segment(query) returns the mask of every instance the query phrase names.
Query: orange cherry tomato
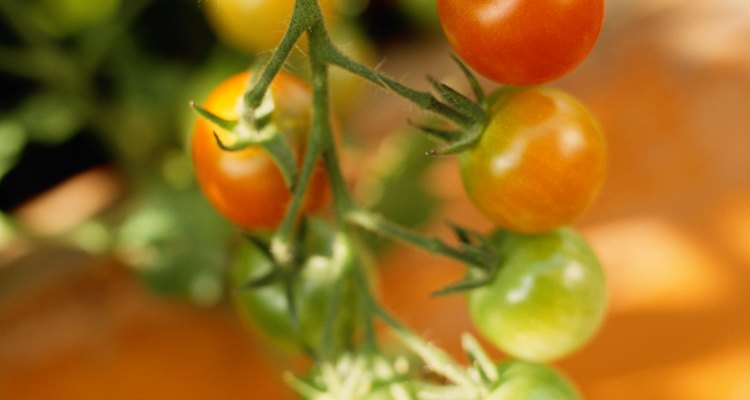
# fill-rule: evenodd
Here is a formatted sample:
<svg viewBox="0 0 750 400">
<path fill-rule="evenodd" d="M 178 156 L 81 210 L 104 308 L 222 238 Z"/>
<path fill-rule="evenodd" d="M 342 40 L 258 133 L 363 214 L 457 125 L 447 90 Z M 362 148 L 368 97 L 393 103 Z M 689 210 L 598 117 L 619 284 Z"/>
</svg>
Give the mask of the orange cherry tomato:
<svg viewBox="0 0 750 400">
<path fill-rule="evenodd" d="M 220 148 L 214 136 L 214 132 L 225 141 L 229 141 L 229 132 L 202 118 L 198 118 L 192 138 L 192 157 L 199 185 L 213 206 L 230 221 L 247 230 L 275 229 L 282 220 L 291 197 L 279 169 L 268 152 L 260 146 L 254 146 L 238 151 L 227 151 Z M 303 154 L 311 123 L 311 91 L 305 82 L 285 72 L 279 72 L 269 89 L 274 100 L 275 108 L 271 123 L 276 124 L 282 133 L 286 135 L 294 147 L 300 160 Z M 244 93 L 250 77 L 249 73 L 245 72 L 231 77 L 215 88 L 204 103 L 204 108 L 225 119 L 238 119 L 238 101 Z M 304 200 L 304 212 L 318 211 L 329 202 L 328 180 L 321 163 L 317 165 Z"/>
<path fill-rule="evenodd" d="M 584 106 L 572 97 L 559 90 L 548 88 L 505 88 L 494 94 L 490 112 L 490 120 L 478 144 L 461 156 L 461 172 L 467 194 L 478 209 L 496 225 L 510 230 L 529 233 L 542 232 L 569 223 L 587 208 L 598 192 L 604 177 L 607 157 L 604 139 L 597 124 Z"/>
</svg>

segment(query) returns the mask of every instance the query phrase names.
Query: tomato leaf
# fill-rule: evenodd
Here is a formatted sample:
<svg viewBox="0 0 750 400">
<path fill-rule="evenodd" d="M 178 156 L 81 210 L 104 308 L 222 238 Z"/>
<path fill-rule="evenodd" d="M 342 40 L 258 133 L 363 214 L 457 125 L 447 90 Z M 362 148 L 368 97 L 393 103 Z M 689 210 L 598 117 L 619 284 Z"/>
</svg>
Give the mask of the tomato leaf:
<svg viewBox="0 0 750 400">
<path fill-rule="evenodd" d="M 231 131 L 236 127 L 238 122 L 230 120 L 224 119 L 216 115 L 199 105 L 194 102 L 190 102 L 190 106 L 195 110 L 198 115 L 204 118 L 214 124 L 226 130 Z"/>
<path fill-rule="evenodd" d="M 433 76 L 426 76 L 432 86 L 440 95 L 444 99 L 452 106 L 456 108 L 460 113 L 469 116 L 474 121 L 482 121 L 486 119 L 486 115 L 483 109 L 470 99 L 449 86 L 439 82 Z"/>
<path fill-rule="evenodd" d="M 461 70 L 464 75 L 468 81 L 474 93 L 476 102 L 480 105 L 483 105 L 485 102 L 485 96 L 484 92 L 479 83 L 476 77 L 460 58 L 452 53 L 451 57 Z"/>
<path fill-rule="evenodd" d="M 446 130 L 417 123 L 411 120 L 407 120 L 408 124 L 413 127 L 428 135 L 429 136 L 445 142 L 452 142 L 460 137 L 460 131 L 452 130 Z"/>
<path fill-rule="evenodd" d="M 430 294 L 435 297 L 440 297 L 461 292 L 463 292 L 478 288 L 487 285 L 492 281 L 494 274 L 490 273 L 477 278 L 467 278 L 438 290 Z"/>
<path fill-rule="evenodd" d="M 460 137 L 445 147 L 428 151 L 427 154 L 432 156 L 458 154 L 473 147 L 481 138 L 484 126 L 483 122 L 461 133 Z"/>
</svg>

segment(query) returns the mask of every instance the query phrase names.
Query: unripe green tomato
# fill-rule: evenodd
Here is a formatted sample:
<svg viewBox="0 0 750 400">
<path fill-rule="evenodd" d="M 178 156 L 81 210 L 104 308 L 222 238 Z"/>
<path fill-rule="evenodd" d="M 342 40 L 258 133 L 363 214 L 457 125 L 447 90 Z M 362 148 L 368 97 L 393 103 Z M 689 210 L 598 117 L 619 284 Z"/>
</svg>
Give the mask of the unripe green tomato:
<svg viewBox="0 0 750 400">
<path fill-rule="evenodd" d="M 605 313 L 606 303 L 605 277 L 596 256 L 584 240 L 570 228 L 562 228 L 546 233 L 530 235 L 500 231 L 491 237 L 501 261 L 496 276 L 488 285 L 472 290 L 467 294 L 471 317 L 481 334 L 504 352 L 517 358 L 533 361 L 553 360 L 567 355 L 579 348 L 590 339 L 600 325 Z"/>
<path fill-rule="evenodd" d="M 357 301 L 352 272 L 358 262 L 350 241 L 323 220 L 309 218 L 303 252 L 307 257 L 293 286 L 294 297 L 296 301 L 299 329 L 295 332 L 291 323 L 288 304 L 283 283 L 277 282 L 258 288 L 241 288 L 245 284 L 268 274 L 273 268 L 272 261 L 253 243 L 243 243 L 235 258 L 231 274 L 231 280 L 236 309 L 241 319 L 252 330 L 259 331 L 272 342 L 289 349 L 299 346 L 315 349 L 320 348 L 325 330 L 326 318 L 337 282 L 341 281 L 332 332 L 335 349 L 341 349 L 346 346 L 357 321 Z"/>
<path fill-rule="evenodd" d="M 41 0 L 31 4 L 32 17 L 42 30 L 54 36 L 64 36 L 75 33 L 101 22 L 114 15 L 120 4 L 120 0 Z"/>
<path fill-rule="evenodd" d="M 575 388 L 567 379 L 556 371 L 544 365 L 540 364 L 516 360 L 502 362 L 498 367 L 500 378 L 500 385 L 488 396 L 493 400 L 579 400 L 580 397 Z"/>
</svg>

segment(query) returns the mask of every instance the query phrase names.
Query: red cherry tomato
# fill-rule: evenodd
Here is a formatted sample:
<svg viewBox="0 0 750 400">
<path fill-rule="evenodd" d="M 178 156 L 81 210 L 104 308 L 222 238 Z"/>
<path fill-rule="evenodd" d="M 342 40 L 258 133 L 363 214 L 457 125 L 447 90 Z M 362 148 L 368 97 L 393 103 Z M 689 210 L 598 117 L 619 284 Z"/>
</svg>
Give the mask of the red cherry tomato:
<svg viewBox="0 0 750 400">
<path fill-rule="evenodd" d="M 291 197 L 280 171 L 267 151 L 258 146 L 232 152 L 220 149 L 214 137 L 214 131 L 221 138 L 227 139 L 229 133 L 202 118 L 198 118 L 192 140 L 192 158 L 200 187 L 214 207 L 229 220 L 248 230 L 274 229 L 282 220 Z M 301 158 L 311 122 L 311 91 L 304 81 L 282 71 L 273 81 L 270 88 L 276 106 L 272 120 L 290 140 Z M 203 106 L 214 114 L 226 119 L 234 119 L 238 117 L 237 103 L 247 87 L 250 73 L 240 73 L 221 83 L 209 96 Z M 304 212 L 314 212 L 325 206 L 329 200 L 328 181 L 321 163 L 314 172 L 304 203 Z"/>
<path fill-rule="evenodd" d="M 478 144 L 461 155 L 461 172 L 467 194 L 477 208 L 496 225 L 515 231 L 531 233 L 544 231 L 568 224 L 586 209 L 598 192 L 605 174 L 606 150 L 604 139 L 596 123 L 585 107 L 572 97 L 556 89 L 535 87 L 531 88 L 505 88 L 496 93 L 490 109 L 490 120 Z"/>
<path fill-rule="evenodd" d="M 558 78 L 576 67 L 591 50 L 599 34 L 603 20 L 604 0 L 437 0 L 440 19 L 448 40 L 460 56 L 479 73 L 497 82 L 514 85 L 531 85 L 543 83 Z"/>
</svg>

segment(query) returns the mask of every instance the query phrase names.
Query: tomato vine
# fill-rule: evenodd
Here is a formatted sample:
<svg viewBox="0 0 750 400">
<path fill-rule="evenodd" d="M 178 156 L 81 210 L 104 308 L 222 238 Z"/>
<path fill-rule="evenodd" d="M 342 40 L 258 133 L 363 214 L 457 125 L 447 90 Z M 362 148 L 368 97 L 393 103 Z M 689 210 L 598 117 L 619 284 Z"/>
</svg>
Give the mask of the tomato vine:
<svg viewBox="0 0 750 400">
<path fill-rule="evenodd" d="M 300 270 L 318 257 L 333 265 L 338 249 L 327 255 L 302 248 L 305 222 L 300 220 L 318 162 L 322 160 L 333 193 L 334 229 L 345 238 L 346 257 L 356 257 L 356 228 L 360 228 L 464 262 L 468 267 L 467 278 L 437 293 L 469 292 L 473 317 L 481 332 L 508 353 L 526 360 L 495 367 L 473 339 L 467 336 L 463 344 L 474 363 L 466 368 L 401 324 L 380 305 L 363 262 L 351 263 L 352 274 L 337 275 L 337 280 L 355 284 L 364 339 L 359 351 L 322 341 L 299 335 L 317 361 L 316 370 L 308 379 L 289 378 L 291 384 L 307 397 L 330 395 L 329 390 L 346 390 L 337 386 L 337 380 L 359 379 L 337 398 L 366 398 L 374 382 L 388 388 L 392 398 L 420 398 L 424 392 L 433 398 L 484 398 L 498 392 L 525 393 L 524 385 L 540 385 L 542 392 L 557 393 L 564 399 L 578 396 L 557 373 L 532 362 L 564 356 L 589 338 L 598 325 L 604 308 L 604 289 L 598 262 L 582 240 L 566 229 L 554 231 L 577 216 L 597 191 L 603 169 L 603 145 L 591 147 L 593 156 L 582 152 L 591 136 L 601 143 L 598 129 L 581 106 L 558 92 L 535 88 L 504 89 L 487 97 L 469 68 L 454 57 L 473 90 L 474 100 L 430 77 L 432 92 L 414 90 L 344 55 L 330 40 L 318 0 L 296 0 L 288 28 L 275 51 L 253 75 L 248 90 L 239 98 L 240 110 L 236 120 L 227 120 L 196 104 L 199 114 L 230 133 L 232 147 L 216 134 L 216 145 L 224 151 L 240 151 L 257 145 L 269 152 L 283 174 L 290 197 L 282 219 L 269 236 L 250 230 L 247 234 L 272 268 L 265 275 L 248 279 L 249 291 L 279 283 L 283 289 L 292 328 L 303 331 L 309 318 L 298 313 L 311 311 L 298 306 L 298 297 L 303 296 L 295 283 L 304 277 Z M 444 144 L 428 154 L 439 155 L 462 153 L 467 192 L 480 210 L 505 231 L 489 236 L 461 226 L 452 226 L 457 244 L 411 231 L 357 205 L 349 193 L 342 172 L 330 117 L 328 67 L 342 68 L 454 124 L 454 130 L 419 125 L 420 130 Z M 270 94 L 285 62 L 304 34 L 307 40 L 312 98 L 310 130 L 299 163 L 291 154 L 282 129 L 276 129 L 273 115 L 279 106 Z M 376 320 L 381 321 L 434 372 L 444 377 L 449 385 L 407 376 L 403 369 L 377 352 Z M 540 353 L 523 348 L 524 340 L 514 340 L 514 334 L 525 337 L 539 332 L 524 332 L 520 315 L 538 309 L 550 318 L 564 322 L 566 313 L 577 313 L 581 328 L 558 324 L 536 324 L 552 331 L 569 330 L 561 345 L 554 341 Z M 550 205 L 567 201 L 560 190 L 582 190 L 580 206 L 549 223 L 535 223 L 539 215 L 527 216 L 523 206 L 531 201 L 535 214 L 551 213 Z M 341 286 L 335 285 L 326 299 L 325 322 L 316 326 L 315 338 L 334 332 L 344 308 Z M 341 362 L 360 366 L 357 378 L 339 369 Z M 576 168 L 593 168 L 592 179 L 575 179 Z M 506 191 L 515 184 L 532 189 L 499 196 L 495 191 Z M 525 223 L 505 223 L 514 216 L 533 221 L 527 230 Z M 496 217 L 496 209 L 506 207 L 510 216 Z M 523 152 L 529 149 L 540 154 L 527 160 Z M 554 289 L 541 294 L 533 289 L 537 285 Z M 504 172 L 509 169 L 525 171 L 505 178 Z M 378 363 L 391 366 L 376 372 Z M 352 330 L 350 339 L 357 343 L 357 333 Z M 541 207 L 533 206 L 535 199 L 542 198 Z M 591 307 L 584 306 L 587 300 L 597 303 Z M 503 337 L 496 337 L 500 325 Z"/>
</svg>

